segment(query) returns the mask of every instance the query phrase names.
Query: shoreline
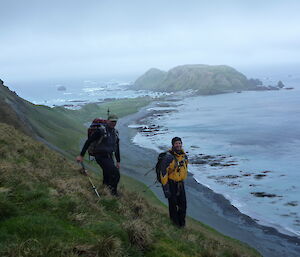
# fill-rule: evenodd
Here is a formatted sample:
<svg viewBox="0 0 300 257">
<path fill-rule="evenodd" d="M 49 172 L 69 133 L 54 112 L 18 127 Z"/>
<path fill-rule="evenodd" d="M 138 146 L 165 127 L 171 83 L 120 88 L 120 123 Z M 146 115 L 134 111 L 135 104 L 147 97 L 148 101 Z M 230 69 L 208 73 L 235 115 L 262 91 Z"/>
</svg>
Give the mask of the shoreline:
<svg viewBox="0 0 300 257">
<path fill-rule="evenodd" d="M 295 237 L 280 233 L 275 228 L 262 225 L 259 224 L 250 217 L 242 213 L 235 207 L 223 195 L 219 194 L 199 183 L 194 179 L 191 173 L 186 180 L 186 189 L 188 206 L 187 215 L 215 229 L 223 234 L 239 240 L 258 250 L 265 257 L 300 256 L 300 239 Z M 149 105 L 141 109 L 136 113 L 125 117 L 119 120 L 118 128 L 120 132 L 122 160 L 121 172 L 142 182 L 147 185 L 153 184 L 154 180 L 154 171 L 147 176 L 143 175 L 152 168 L 156 164 L 157 152 L 153 150 L 140 147 L 132 143 L 131 140 L 136 133 L 135 129 L 128 128 L 129 125 L 149 115 L 148 109 L 155 106 L 155 101 Z M 163 195 L 160 185 L 150 188 L 163 203 L 167 203 Z"/>
</svg>

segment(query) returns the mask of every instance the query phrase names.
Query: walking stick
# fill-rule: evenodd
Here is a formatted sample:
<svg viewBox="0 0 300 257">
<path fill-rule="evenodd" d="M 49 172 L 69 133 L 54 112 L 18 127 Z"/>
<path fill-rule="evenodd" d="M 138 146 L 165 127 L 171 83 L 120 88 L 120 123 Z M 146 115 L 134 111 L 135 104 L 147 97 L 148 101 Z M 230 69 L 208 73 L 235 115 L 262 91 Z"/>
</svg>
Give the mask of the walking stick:
<svg viewBox="0 0 300 257">
<path fill-rule="evenodd" d="M 145 176 L 147 176 L 151 171 L 155 169 L 156 168 L 151 168 L 151 169 L 147 171 L 144 175 Z"/>
<path fill-rule="evenodd" d="M 86 170 L 84 165 L 83 162 L 80 162 L 82 169 L 82 173 L 86 176 L 88 177 L 89 181 L 92 186 L 92 187 L 98 198 L 100 198 L 100 196 L 97 190 L 97 189 L 93 183 L 87 172 L 87 170 Z"/>
<path fill-rule="evenodd" d="M 141 191 L 143 192 L 144 192 L 144 193 L 157 183 L 157 180 L 155 180 L 153 184 L 152 182 L 152 184 L 147 186 L 145 190 Z M 158 186 L 159 188 L 159 185 Z"/>
</svg>

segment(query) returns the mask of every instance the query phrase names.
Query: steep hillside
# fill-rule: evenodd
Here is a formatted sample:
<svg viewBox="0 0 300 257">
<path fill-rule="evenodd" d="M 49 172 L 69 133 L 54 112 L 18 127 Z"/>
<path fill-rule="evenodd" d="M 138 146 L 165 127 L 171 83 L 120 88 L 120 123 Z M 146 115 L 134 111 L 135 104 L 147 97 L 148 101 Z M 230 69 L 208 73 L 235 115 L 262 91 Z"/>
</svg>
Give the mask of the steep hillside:
<svg viewBox="0 0 300 257">
<path fill-rule="evenodd" d="M 133 86 L 136 89 L 145 89 L 157 91 L 165 91 L 169 92 L 186 90 L 190 89 L 197 90 L 199 94 L 210 94 L 234 91 L 239 90 L 248 90 L 255 89 L 256 86 L 249 82 L 245 75 L 244 75 L 233 68 L 225 65 L 210 66 L 210 65 L 200 65 L 185 65 L 176 67 L 168 71 L 167 73 L 156 69 L 152 69 L 147 72 L 136 80 Z"/>
<path fill-rule="evenodd" d="M 60 147 L 62 146 L 71 147 L 68 142 L 74 142 L 74 138 L 79 138 L 85 132 L 81 122 L 73 118 L 61 108 L 51 108 L 44 106 L 35 105 L 19 97 L 16 93 L 11 91 L 1 83 L 0 86 L 0 122 L 4 122 L 13 126 L 17 129 L 33 137 L 46 140 Z M 78 144 L 76 144 L 77 148 Z"/>
<path fill-rule="evenodd" d="M 217 256 L 259 256 L 255 251 L 240 243 L 225 237 L 195 221 L 189 220 L 187 228 L 180 230 L 170 224 L 166 209 L 161 206 L 146 200 L 137 192 L 127 191 L 122 186 L 120 199 L 110 195 L 106 189 L 102 187 L 99 177 L 91 175 L 101 195 L 100 200 L 96 197 L 87 178 L 79 173 L 77 165 L 71 163 L 65 158 L 50 150 L 44 145 L 34 140 L 8 125 L 0 123 L 0 252 L 0 256 L 13 257 L 17 256 L 46 257 L 105 256 L 208 256 L 212 257 Z"/>
<path fill-rule="evenodd" d="M 0 80 L 0 122 L 3 122 L 11 125 L 29 135 L 33 135 L 33 133 L 32 129 L 28 124 L 28 120 L 25 114 L 26 109 L 31 107 L 29 107 L 30 103 L 18 97 L 16 93 L 9 90 L 4 84 L 2 80 Z"/>
<path fill-rule="evenodd" d="M 21 98 L 15 93 L 11 91 L 0 81 L 0 121 L 11 125 L 17 129 L 31 136 L 47 142 L 74 155 L 78 154 L 79 150 L 80 140 L 81 139 L 86 137 L 86 128 L 82 125 L 86 122 L 90 122 L 97 117 L 106 117 L 108 108 L 121 117 L 127 114 L 134 112 L 139 108 L 149 103 L 150 99 L 148 98 L 125 99 L 101 104 L 89 104 L 78 110 L 70 110 L 60 107 L 51 108 L 46 106 L 39 105 L 35 105 Z"/>
<path fill-rule="evenodd" d="M 101 177 L 90 174 L 101 195 L 101 200 L 97 199 L 87 178 L 78 172 L 78 166 L 62 156 L 48 149 L 44 144 L 37 142 L 33 138 L 43 139 L 53 146 L 64 150 L 73 156 L 78 153 L 80 137 L 85 138 L 86 130 L 82 124 L 98 116 L 105 116 L 108 107 L 120 116 L 133 112 L 150 101 L 147 99 L 130 99 L 97 105 L 88 105 L 77 112 L 60 108 L 52 108 L 34 105 L 20 98 L 1 83 L 0 88 L 0 120 L 8 124 L 0 123 L 0 256 L 31 256 L 185 256 L 259 256 L 256 252 L 243 244 L 223 236 L 209 228 L 189 218 L 187 229 L 179 230 L 172 226 L 167 215 L 167 211 L 149 190 L 142 192 L 146 189 L 144 185 L 125 176 L 121 179 L 121 198 L 116 198 L 111 196 L 107 190 L 101 186 Z"/>
</svg>

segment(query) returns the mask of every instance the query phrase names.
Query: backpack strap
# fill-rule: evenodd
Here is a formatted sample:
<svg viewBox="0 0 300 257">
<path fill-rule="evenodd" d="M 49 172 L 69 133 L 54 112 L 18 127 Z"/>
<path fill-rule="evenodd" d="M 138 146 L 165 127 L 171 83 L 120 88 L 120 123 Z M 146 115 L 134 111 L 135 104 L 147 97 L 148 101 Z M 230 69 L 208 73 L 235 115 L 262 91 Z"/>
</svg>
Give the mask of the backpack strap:
<svg viewBox="0 0 300 257">
<path fill-rule="evenodd" d="M 177 169 L 180 165 L 180 164 L 177 158 L 173 152 L 174 151 L 169 150 L 168 153 L 170 153 L 174 159 L 175 161 L 175 169 Z"/>
<path fill-rule="evenodd" d="M 169 175 L 173 173 L 179 169 L 180 165 L 180 164 L 177 158 L 173 152 L 174 151 L 169 150 L 168 149 L 167 154 L 169 153 L 171 156 L 172 154 L 172 156 L 175 161 L 175 165 L 174 170 L 170 173 L 169 174 Z"/>
<path fill-rule="evenodd" d="M 102 135 L 97 142 L 97 144 L 100 144 L 104 138 L 106 138 L 108 136 L 106 126 L 102 126 L 98 128 L 100 130 L 104 133 Z"/>
<path fill-rule="evenodd" d="M 176 171 L 180 173 L 180 167 L 182 166 L 181 162 L 179 162 L 176 156 L 173 152 L 172 150 L 167 151 L 172 155 L 175 161 L 175 164 L 174 171 L 169 174 L 171 174 L 175 172 Z M 186 154 L 185 155 L 183 161 L 185 166 L 186 164 L 186 163 L 188 160 L 188 158 Z"/>
<path fill-rule="evenodd" d="M 117 129 L 113 129 L 115 130 L 115 134 L 118 140 L 119 140 L 119 131 Z"/>
</svg>

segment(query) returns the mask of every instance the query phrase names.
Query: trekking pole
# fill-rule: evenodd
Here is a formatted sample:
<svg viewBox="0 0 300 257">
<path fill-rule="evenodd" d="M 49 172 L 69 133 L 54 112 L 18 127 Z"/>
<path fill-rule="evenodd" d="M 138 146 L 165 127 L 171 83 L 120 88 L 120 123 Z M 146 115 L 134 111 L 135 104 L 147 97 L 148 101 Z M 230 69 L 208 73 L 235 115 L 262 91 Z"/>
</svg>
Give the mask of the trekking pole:
<svg viewBox="0 0 300 257">
<path fill-rule="evenodd" d="M 154 182 L 155 183 L 150 184 L 152 185 L 146 186 L 148 187 L 144 190 L 143 191 L 144 193 L 157 183 L 156 179 Z"/>
<path fill-rule="evenodd" d="M 89 181 L 92 186 L 93 189 L 98 197 L 99 199 L 100 197 L 100 196 L 97 190 L 97 189 L 93 183 L 87 172 L 87 170 L 86 170 L 84 165 L 83 162 L 80 162 L 82 169 L 82 173 L 86 176 L 88 177 Z"/>
<path fill-rule="evenodd" d="M 153 170 L 155 169 L 153 168 L 152 168 L 143 175 L 146 176 Z"/>
</svg>

